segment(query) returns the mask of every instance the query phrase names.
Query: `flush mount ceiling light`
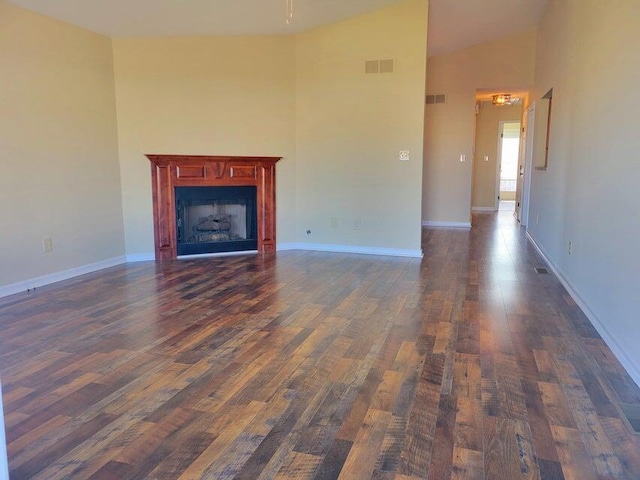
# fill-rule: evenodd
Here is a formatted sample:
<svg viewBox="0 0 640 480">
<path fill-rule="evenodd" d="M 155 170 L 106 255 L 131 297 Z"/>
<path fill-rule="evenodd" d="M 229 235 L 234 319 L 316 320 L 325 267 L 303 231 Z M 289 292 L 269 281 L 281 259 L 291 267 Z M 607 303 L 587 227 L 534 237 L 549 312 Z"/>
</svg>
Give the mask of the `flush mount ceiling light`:
<svg viewBox="0 0 640 480">
<path fill-rule="evenodd" d="M 492 103 L 495 105 L 510 105 L 511 103 L 511 95 L 509 94 L 498 94 L 492 96 Z"/>
<path fill-rule="evenodd" d="M 286 13 L 285 22 L 287 25 L 292 23 L 293 19 L 293 0 L 285 0 L 286 4 Z"/>
</svg>

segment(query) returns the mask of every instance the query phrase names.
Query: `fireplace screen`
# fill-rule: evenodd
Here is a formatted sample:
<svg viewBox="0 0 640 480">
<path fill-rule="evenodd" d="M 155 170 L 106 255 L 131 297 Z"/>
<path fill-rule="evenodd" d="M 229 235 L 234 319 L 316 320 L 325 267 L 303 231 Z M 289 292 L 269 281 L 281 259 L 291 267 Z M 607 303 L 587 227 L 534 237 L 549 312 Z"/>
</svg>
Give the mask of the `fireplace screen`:
<svg viewBox="0 0 640 480">
<path fill-rule="evenodd" d="M 175 187 L 177 245 L 178 255 L 185 255 L 253 250 L 257 250 L 256 211 L 256 186 L 226 186 L 224 187 Z"/>
</svg>

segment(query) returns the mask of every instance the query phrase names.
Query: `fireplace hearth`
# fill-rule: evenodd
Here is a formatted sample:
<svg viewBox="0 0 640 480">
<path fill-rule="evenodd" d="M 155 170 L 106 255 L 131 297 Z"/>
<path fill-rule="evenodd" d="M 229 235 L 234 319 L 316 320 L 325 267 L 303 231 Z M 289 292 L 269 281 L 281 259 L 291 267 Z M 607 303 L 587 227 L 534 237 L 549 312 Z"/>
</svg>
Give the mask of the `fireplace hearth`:
<svg viewBox="0 0 640 480">
<path fill-rule="evenodd" d="M 276 241 L 275 166 L 280 157 L 197 156 L 190 155 L 146 155 L 151 162 L 155 253 L 156 260 L 166 260 L 185 255 L 225 252 L 252 251 L 263 253 L 275 251 Z"/>
</svg>

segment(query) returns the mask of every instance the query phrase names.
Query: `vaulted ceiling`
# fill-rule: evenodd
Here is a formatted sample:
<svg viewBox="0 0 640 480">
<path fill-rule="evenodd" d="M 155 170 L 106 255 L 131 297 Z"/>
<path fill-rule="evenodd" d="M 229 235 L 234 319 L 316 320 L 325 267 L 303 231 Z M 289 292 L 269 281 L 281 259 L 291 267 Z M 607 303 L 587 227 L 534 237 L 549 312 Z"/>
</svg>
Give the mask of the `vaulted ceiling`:
<svg viewBox="0 0 640 480">
<path fill-rule="evenodd" d="M 517 33 L 535 29 L 539 23 L 549 0 L 430 0 L 428 40 L 429 56 L 440 55 L 473 45 L 503 38 Z"/>
<path fill-rule="evenodd" d="M 13 4 L 110 36 L 241 35 L 295 33 L 338 21 L 404 1 L 398 0 L 293 0 L 293 20 L 289 25 L 285 22 L 287 0 L 102 0 L 10 0 Z M 429 55 L 437 55 L 535 28 L 540 19 L 548 0 L 430 0 Z"/>
</svg>

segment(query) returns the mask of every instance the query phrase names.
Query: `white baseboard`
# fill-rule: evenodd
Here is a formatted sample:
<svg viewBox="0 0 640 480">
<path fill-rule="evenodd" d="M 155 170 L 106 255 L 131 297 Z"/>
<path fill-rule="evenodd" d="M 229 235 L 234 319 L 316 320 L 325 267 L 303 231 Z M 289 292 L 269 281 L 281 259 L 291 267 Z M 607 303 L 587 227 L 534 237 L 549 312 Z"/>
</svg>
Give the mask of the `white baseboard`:
<svg viewBox="0 0 640 480">
<path fill-rule="evenodd" d="M 70 269 L 49 274 L 0 287 L 0 298 L 18 293 L 25 292 L 29 289 L 40 287 L 79 276 L 115 266 L 126 263 L 126 257 L 122 256 Z"/>
<path fill-rule="evenodd" d="M 494 207 L 472 207 L 472 212 L 482 213 L 483 212 L 489 212 L 493 213 L 498 211 L 498 208 Z"/>
<path fill-rule="evenodd" d="M 434 227 L 457 228 L 471 228 L 471 222 L 459 222 L 437 221 L 422 221 L 422 227 Z"/>
<path fill-rule="evenodd" d="M 423 254 L 421 250 L 396 249 L 373 247 L 350 246 L 326 244 L 288 243 L 279 243 L 277 246 L 277 251 L 303 250 L 344 253 L 368 254 L 372 255 L 393 256 L 418 258 L 422 258 Z M 148 253 L 146 254 L 134 254 L 126 256 L 126 263 L 132 263 L 150 261 L 154 261 L 155 257 L 154 253 Z M 236 252 L 182 256 L 177 259 L 202 258 L 209 256 L 224 256 L 248 254 L 255 254 L 257 251 L 245 251 L 241 252 Z"/>
<path fill-rule="evenodd" d="M 278 251 L 284 251 L 297 250 L 298 248 L 297 249 L 298 244 L 294 243 L 278 243 L 276 247 L 277 252 Z"/>
<path fill-rule="evenodd" d="M 526 234 L 529 241 L 534 247 L 562 284 L 574 301 L 581 309 L 605 342 L 615 356 L 620 362 L 636 385 L 640 386 L 640 365 L 637 365 L 609 332 L 605 326 L 593 312 L 588 305 L 577 292 L 570 281 L 562 271 L 551 261 L 543 248 L 538 244 L 528 230 Z"/>
<path fill-rule="evenodd" d="M 149 261 L 154 261 L 155 259 L 155 253 L 152 252 L 150 253 L 132 254 L 126 255 L 126 262 L 129 263 L 133 263 Z"/>
<path fill-rule="evenodd" d="M 323 252 L 346 253 L 373 255 L 390 256 L 416 258 L 422 258 L 423 254 L 422 250 L 399 249 L 375 247 L 371 247 L 347 245 L 319 244 L 305 243 L 286 243 L 277 245 L 277 251 L 296 250 L 319 251 Z"/>
</svg>

